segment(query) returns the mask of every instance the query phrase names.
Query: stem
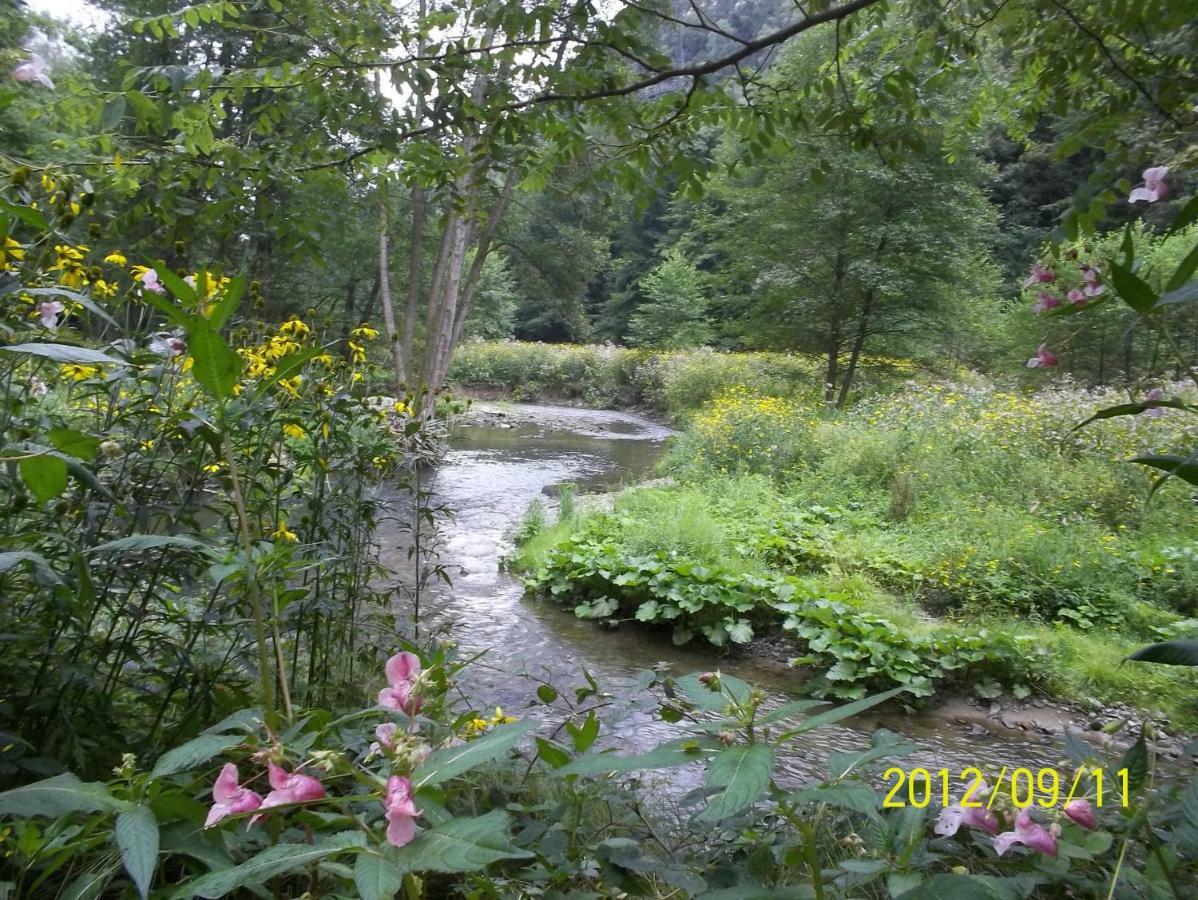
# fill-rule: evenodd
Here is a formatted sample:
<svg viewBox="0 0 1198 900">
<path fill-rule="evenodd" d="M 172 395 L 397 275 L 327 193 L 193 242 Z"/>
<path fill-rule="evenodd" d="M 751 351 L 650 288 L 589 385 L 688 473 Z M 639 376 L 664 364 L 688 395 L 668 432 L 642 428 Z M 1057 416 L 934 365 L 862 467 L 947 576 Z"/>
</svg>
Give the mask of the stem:
<svg viewBox="0 0 1198 900">
<path fill-rule="evenodd" d="M 267 641 L 266 623 L 253 555 L 253 544 L 249 529 L 249 523 L 235 458 L 227 432 L 222 433 L 222 444 L 226 461 L 229 467 L 232 489 L 232 497 L 238 521 L 238 528 L 241 547 L 246 558 L 248 587 L 258 649 L 258 660 L 263 707 L 267 726 L 273 730 L 278 726 L 274 698 L 274 687 Z"/>
</svg>

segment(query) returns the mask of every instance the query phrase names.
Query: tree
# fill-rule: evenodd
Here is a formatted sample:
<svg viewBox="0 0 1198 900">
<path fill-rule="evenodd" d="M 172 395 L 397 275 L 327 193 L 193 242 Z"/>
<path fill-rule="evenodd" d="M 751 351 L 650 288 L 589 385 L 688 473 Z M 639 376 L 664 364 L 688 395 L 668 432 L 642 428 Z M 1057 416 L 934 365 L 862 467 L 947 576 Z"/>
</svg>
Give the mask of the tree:
<svg viewBox="0 0 1198 900">
<path fill-rule="evenodd" d="M 664 256 L 662 262 L 641 280 L 640 286 L 647 300 L 631 318 L 629 330 L 630 342 L 635 346 L 651 347 L 665 349 L 680 349 L 700 346 L 709 342 L 711 335 L 707 314 L 707 287 L 703 276 L 693 264 L 687 260 L 679 248 L 671 248 Z"/>
</svg>

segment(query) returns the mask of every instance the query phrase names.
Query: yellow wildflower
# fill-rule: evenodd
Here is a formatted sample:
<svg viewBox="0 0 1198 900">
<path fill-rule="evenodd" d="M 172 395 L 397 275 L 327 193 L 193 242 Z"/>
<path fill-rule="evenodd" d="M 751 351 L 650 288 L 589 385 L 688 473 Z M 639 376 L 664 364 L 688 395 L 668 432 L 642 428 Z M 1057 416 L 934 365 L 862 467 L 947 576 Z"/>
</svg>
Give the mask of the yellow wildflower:
<svg viewBox="0 0 1198 900">
<path fill-rule="evenodd" d="M 11 237 L 6 237 L 2 245 L 0 245 L 0 272 L 8 268 L 8 260 L 19 261 L 25 259 L 25 250 L 16 240 Z"/>
<path fill-rule="evenodd" d="M 306 433 L 298 424 L 292 423 L 288 423 L 283 426 L 282 431 L 287 436 L 296 439 L 304 438 Z"/>
<path fill-rule="evenodd" d="M 223 464 L 218 462 L 206 465 L 203 467 L 203 471 L 209 474 L 219 474 L 222 470 Z"/>
<path fill-rule="evenodd" d="M 77 364 L 65 364 L 60 368 L 60 373 L 65 377 L 75 381 L 82 381 L 97 376 L 102 373 L 100 367 Z"/>
<path fill-rule="evenodd" d="M 397 401 L 394 405 L 394 412 L 397 414 L 402 414 L 406 412 L 408 408 L 406 403 L 403 401 Z"/>
<path fill-rule="evenodd" d="M 298 535 L 287 528 L 287 524 L 285 520 L 280 520 L 278 527 L 271 535 L 272 538 L 281 540 L 293 543 L 298 541 Z"/>
<path fill-rule="evenodd" d="M 496 706 L 494 717 L 490 719 L 490 724 L 495 725 L 511 723 L 518 721 L 516 717 L 511 716 L 504 713 L 501 707 Z"/>
<path fill-rule="evenodd" d="M 379 336 L 379 332 L 368 325 L 368 324 L 364 323 L 356 328 L 350 334 L 355 338 L 367 340 L 374 340 Z"/>
<path fill-rule="evenodd" d="M 353 341 L 347 342 L 351 353 L 351 361 L 356 364 L 357 363 L 365 362 L 366 358 L 365 350 L 363 346 Z"/>
<path fill-rule="evenodd" d="M 114 250 L 104 257 L 104 262 L 123 267 L 127 265 L 127 259 L 120 251 Z"/>
</svg>

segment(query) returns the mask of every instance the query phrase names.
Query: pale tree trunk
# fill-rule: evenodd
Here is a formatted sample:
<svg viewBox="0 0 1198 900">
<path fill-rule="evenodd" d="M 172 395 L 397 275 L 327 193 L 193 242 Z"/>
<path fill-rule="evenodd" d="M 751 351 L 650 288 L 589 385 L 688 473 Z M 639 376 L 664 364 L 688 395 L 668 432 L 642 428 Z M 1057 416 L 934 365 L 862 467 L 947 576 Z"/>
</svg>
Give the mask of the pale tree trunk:
<svg viewBox="0 0 1198 900">
<path fill-rule="evenodd" d="M 844 407 L 848 396 L 867 334 L 873 299 L 873 290 L 866 292 L 858 322 L 858 326 L 843 379 L 836 402 L 836 406 L 839 410 Z"/>
<path fill-rule="evenodd" d="M 385 333 L 391 352 L 396 389 L 406 382 L 405 362 L 399 342 L 390 289 L 389 266 L 388 224 L 385 195 L 380 200 L 380 220 L 378 272 L 378 278 Z"/>
</svg>

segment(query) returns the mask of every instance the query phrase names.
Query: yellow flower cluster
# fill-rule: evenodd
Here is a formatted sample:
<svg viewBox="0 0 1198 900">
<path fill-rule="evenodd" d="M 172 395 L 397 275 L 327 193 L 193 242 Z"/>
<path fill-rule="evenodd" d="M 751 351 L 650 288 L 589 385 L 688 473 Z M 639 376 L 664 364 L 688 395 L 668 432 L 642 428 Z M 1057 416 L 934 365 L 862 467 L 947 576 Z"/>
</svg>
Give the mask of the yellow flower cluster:
<svg viewBox="0 0 1198 900">
<path fill-rule="evenodd" d="M 501 707 L 496 707 L 494 715 L 487 719 L 476 716 L 466 723 L 465 732 L 468 737 L 475 737 L 482 734 L 491 727 L 502 724 L 512 723 L 519 720 L 515 717 L 505 714 Z"/>
</svg>

